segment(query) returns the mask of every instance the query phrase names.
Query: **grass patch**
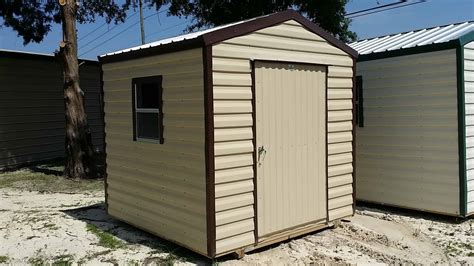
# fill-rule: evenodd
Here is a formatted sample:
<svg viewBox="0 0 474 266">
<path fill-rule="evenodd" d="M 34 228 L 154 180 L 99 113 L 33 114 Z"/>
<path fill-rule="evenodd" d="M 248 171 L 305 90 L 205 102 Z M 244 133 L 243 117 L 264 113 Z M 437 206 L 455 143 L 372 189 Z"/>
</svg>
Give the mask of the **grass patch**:
<svg viewBox="0 0 474 266">
<path fill-rule="evenodd" d="M 46 264 L 46 260 L 42 257 L 33 257 L 28 260 L 28 262 L 29 264 L 35 266 L 42 266 Z"/>
<path fill-rule="evenodd" d="M 104 251 L 96 252 L 88 255 L 82 258 L 78 261 L 78 265 L 80 265 L 84 264 L 89 261 L 93 259 L 100 257 L 98 256 L 103 256 L 108 254 L 113 251 L 111 250 L 106 250 Z"/>
<path fill-rule="evenodd" d="M 56 224 L 51 223 L 47 223 L 43 225 L 43 229 L 56 230 L 60 229 L 59 228 Z"/>
<path fill-rule="evenodd" d="M 68 179 L 62 176 L 63 166 L 59 163 L 53 164 L 41 165 L 8 172 L 0 172 L 0 188 L 10 188 L 22 190 L 35 191 L 50 193 L 78 193 L 86 191 L 98 191 L 103 190 L 103 180 L 101 179 L 80 180 Z"/>
<path fill-rule="evenodd" d="M 7 256 L 0 256 L 0 263 L 5 263 L 9 261 L 9 257 Z"/>
<path fill-rule="evenodd" d="M 102 230 L 91 224 L 87 224 L 86 227 L 87 231 L 91 232 L 97 236 L 99 240 L 98 245 L 108 248 L 115 249 L 124 247 L 125 245 L 122 241 L 118 240 L 115 236 L 109 233 Z"/>
<path fill-rule="evenodd" d="M 72 265 L 73 261 L 73 256 L 69 254 L 64 254 L 66 255 L 61 255 L 54 257 L 54 260 L 51 265 L 56 266 L 67 266 Z"/>
<path fill-rule="evenodd" d="M 145 265 L 155 264 L 158 265 L 164 265 L 171 266 L 175 264 L 178 260 L 177 256 L 176 256 L 172 254 L 169 254 L 165 257 L 146 257 L 143 263 Z"/>
</svg>

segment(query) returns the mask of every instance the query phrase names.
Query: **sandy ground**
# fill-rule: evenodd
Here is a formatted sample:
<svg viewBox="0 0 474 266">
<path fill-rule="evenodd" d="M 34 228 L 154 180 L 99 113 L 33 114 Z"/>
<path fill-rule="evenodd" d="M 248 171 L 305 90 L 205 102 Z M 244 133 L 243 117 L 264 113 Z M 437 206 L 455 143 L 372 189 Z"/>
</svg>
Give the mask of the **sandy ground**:
<svg viewBox="0 0 474 266">
<path fill-rule="evenodd" d="M 159 264 L 168 263 L 200 264 L 209 263 L 205 259 L 184 249 L 110 218 L 104 212 L 102 192 L 86 193 L 42 193 L 31 191 L 23 191 L 5 188 L 0 190 L 0 255 L 9 263 L 16 264 L 50 262 L 68 262 L 90 264 L 120 264 L 141 263 Z M 323 262 L 332 262 L 364 264 L 371 263 L 420 263 L 424 264 L 443 263 L 474 264 L 474 223 L 472 219 L 456 223 L 452 220 L 444 220 L 439 217 L 427 215 L 419 217 L 385 212 L 375 209 L 359 208 L 356 215 L 348 221 L 343 221 L 335 228 L 308 235 L 297 239 L 248 254 L 242 260 L 234 260 L 230 258 L 219 259 L 219 263 L 224 265 L 249 264 L 277 264 Z M 100 244 L 100 237 L 89 230 L 90 226 L 95 226 L 98 230 L 110 233 L 119 245 L 111 248 Z"/>
</svg>

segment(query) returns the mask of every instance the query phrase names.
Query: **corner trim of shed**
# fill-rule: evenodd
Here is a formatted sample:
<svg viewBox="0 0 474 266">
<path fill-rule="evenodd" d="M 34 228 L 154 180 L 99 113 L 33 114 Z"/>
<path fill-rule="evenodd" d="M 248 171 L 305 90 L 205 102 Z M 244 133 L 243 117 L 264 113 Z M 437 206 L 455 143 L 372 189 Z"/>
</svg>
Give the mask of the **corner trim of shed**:
<svg viewBox="0 0 474 266">
<path fill-rule="evenodd" d="M 352 181 L 352 185 L 353 193 L 352 191 L 353 209 L 353 215 L 355 215 L 356 201 L 357 197 L 355 196 L 357 195 L 356 190 L 357 189 L 356 184 L 357 177 L 356 170 L 356 133 L 357 135 L 356 114 L 357 110 L 356 109 L 356 103 L 355 96 L 357 92 L 356 92 L 357 64 L 357 59 L 353 57 L 353 65 L 352 69 L 353 73 L 352 82 L 352 95 L 353 93 L 352 102 L 352 135 L 353 139 L 352 144 L 352 165 L 353 169 L 352 176 L 353 180 Z M 328 220 L 329 218 L 329 213 L 328 215 Z"/>
<path fill-rule="evenodd" d="M 460 42 L 457 42 L 456 53 L 457 91 L 458 125 L 458 141 L 459 163 L 459 187 L 460 191 L 459 195 L 460 199 L 460 215 L 465 217 L 467 209 L 467 187 L 466 164 L 466 142 L 465 138 L 466 134 L 465 123 L 465 104 L 464 71 L 464 54 L 463 47 Z"/>
<path fill-rule="evenodd" d="M 457 82 L 458 104 L 458 120 L 459 164 L 459 178 L 460 216 L 465 217 L 469 214 L 467 212 L 468 206 L 468 198 L 467 200 L 468 188 L 466 154 L 466 130 L 465 107 L 465 83 L 464 70 L 465 72 L 464 63 L 464 45 L 470 42 L 474 41 L 474 31 L 471 32 L 462 36 L 456 40 L 456 62 Z"/>
<path fill-rule="evenodd" d="M 214 150 L 214 125 L 213 88 L 212 53 L 212 46 L 203 46 L 203 57 L 204 92 L 205 124 L 205 158 L 206 180 L 206 212 L 207 234 L 207 255 L 212 258 L 216 256 L 216 227 L 215 204 L 215 173 Z"/>
</svg>

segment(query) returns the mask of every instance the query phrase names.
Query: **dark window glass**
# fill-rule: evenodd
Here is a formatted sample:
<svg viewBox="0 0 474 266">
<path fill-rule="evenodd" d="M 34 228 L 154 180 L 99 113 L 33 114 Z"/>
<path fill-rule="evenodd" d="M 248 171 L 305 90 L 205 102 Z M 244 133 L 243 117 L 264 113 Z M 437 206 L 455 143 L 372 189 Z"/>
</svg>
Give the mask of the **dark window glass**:
<svg viewBox="0 0 474 266">
<path fill-rule="evenodd" d="M 142 83 L 138 86 L 137 91 L 137 108 L 145 108 L 158 109 L 159 107 L 159 84 L 155 83 Z"/>
<path fill-rule="evenodd" d="M 133 99 L 132 103 L 134 116 L 133 119 L 133 140 L 138 141 L 151 140 L 155 140 L 162 144 L 164 143 L 164 139 L 162 135 L 163 129 L 162 119 L 163 115 L 161 99 L 162 91 L 162 76 L 154 76 L 152 77 L 135 78 L 132 83 L 132 95 Z"/>
<path fill-rule="evenodd" d="M 140 138 L 155 139 L 159 139 L 160 130 L 159 121 L 159 114 L 157 113 L 137 113 L 137 137 Z"/>
</svg>

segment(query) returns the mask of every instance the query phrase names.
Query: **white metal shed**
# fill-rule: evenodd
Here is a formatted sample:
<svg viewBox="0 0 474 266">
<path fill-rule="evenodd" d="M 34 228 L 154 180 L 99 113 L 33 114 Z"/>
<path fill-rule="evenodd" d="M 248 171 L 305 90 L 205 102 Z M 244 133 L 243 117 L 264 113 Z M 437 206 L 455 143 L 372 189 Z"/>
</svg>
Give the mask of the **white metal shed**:
<svg viewBox="0 0 474 266">
<path fill-rule="evenodd" d="M 357 164 L 357 200 L 371 202 L 456 216 L 474 215 L 474 22 L 465 22 L 362 40 L 349 45 L 360 53 L 357 65 L 358 95 L 358 116 L 356 160 Z"/>
</svg>

